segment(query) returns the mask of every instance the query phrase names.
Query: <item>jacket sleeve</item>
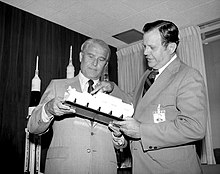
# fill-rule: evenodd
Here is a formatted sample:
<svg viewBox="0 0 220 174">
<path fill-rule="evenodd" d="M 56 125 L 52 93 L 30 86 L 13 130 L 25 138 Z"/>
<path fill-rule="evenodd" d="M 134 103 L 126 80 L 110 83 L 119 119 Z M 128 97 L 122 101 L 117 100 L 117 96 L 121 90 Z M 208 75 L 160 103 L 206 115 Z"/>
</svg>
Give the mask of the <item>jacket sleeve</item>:
<svg viewBox="0 0 220 174">
<path fill-rule="evenodd" d="M 29 118 L 27 126 L 28 130 L 30 133 L 39 134 L 46 132 L 51 123 L 53 119 L 52 119 L 48 122 L 44 122 L 42 119 L 42 114 L 44 114 L 43 110 L 44 108 L 44 104 L 46 103 L 55 97 L 55 87 L 53 79 L 50 83 L 42 96 L 39 104 L 33 111 L 30 118 Z"/>
<path fill-rule="evenodd" d="M 119 98 L 123 100 L 123 102 L 128 103 L 132 103 L 132 96 L 130 96 L 130 95 L 126 93 L 122 90 L 114 83 L 114 87 L 113 91 L 109 94 L 111 95 Z"/>
</svg>

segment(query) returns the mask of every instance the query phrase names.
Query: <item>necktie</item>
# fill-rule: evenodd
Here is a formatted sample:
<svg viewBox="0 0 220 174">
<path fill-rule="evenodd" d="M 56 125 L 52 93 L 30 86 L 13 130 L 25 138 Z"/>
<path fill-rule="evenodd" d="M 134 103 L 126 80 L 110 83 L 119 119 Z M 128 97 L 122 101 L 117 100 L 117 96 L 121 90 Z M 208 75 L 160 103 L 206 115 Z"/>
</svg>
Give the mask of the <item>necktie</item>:
<svg viewBox="0 0 220 174">
<path fill-rule="evenodd" d="M 88 82 L 89 85 L 88 88 L 87 92 L 89 93 L 94 90 L 93 86 L 92 86 L 94 83 L 94 81 L 90 79 Z M 93 127 L 94 120 L 93 122 L 93 120 L 89 120 L 91 121 L 91 126 Z"/>
<path fill-rule="evenodd" d="M 158 70 L 152 70 L 148 77 L 149 81 L 150 79 L 151 85 L 152 85 L 154 81 L 157 74 L 159 74 Z"/>
<path fill-rule="evenodd" d="M 89 86 L 88 87 L 88 93 L 89 93 L 94 90 L 94 89 L 92 85 L 94 84 L 94 81 L 90 79 L 88 82 Z"/>
<path fill-rule="evenodd" d="M 145 96 L 144 95 L 149 88 L 154 82 L 156 75 L 159 74 L 158 70 L 152 70 L 148 76 L 145 82 L 144 86 L 143 95 L 141 96 Z"/>
</svg>

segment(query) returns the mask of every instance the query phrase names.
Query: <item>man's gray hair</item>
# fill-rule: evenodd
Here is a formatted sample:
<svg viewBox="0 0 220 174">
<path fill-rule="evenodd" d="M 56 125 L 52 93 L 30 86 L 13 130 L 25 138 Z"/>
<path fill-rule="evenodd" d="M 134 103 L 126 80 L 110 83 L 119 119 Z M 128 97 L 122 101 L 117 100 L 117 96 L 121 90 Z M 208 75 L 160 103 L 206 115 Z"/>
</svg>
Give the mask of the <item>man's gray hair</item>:
<svg viewBox="0 0 220 174">
<path fill-rule="evenodd" d="M 107 53 L 107 60 L 109 60 L 111 52 L 110 48 L 109 48 L 108 44 L 106 44 L 103 40 L 91 38 L 92 39 L 89 39 L 84 42 L 81 47 L 81 51 L 83 52 L 92 44 L 97 44 L 101 46 Z"/>
</svg>

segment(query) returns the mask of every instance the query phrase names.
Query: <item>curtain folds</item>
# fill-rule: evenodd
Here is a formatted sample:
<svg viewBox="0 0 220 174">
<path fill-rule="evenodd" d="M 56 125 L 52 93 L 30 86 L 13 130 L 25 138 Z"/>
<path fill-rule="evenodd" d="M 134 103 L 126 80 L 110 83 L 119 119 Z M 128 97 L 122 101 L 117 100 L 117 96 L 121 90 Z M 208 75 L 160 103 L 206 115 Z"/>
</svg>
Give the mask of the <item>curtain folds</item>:
<svg viewBox="0 0 220 174">
<path fill-rule="evenodd" d="M 39 75 L 41 79 L 41 92 L 43 93 L 50 80 L 56 78 L 66 78 L 66 68 L 69 63 L 69 49 L 71 44 L 73 46 L 72 59 L 76 74 L 78 73 L 80 68 L 79 55 L 81 45 L 88 37 L 79 33 L 70 30 L 66 28 L 36 16 L 4 3 L 0 1 L 0 145 L 2 162 L 1 163 L 1 170 L 10 173 L 24 173 L 25 139 L 25 130 L 27 122 L 26 117 L 28 113 L 28 108 L 30 96 L 31 84 L 31 80 L 34 76 L 36 61 L 36 57 L 39 56 Z M 116 48 L 110 46 L 111 52 L 111 58 L 109 62 L 109 79 L 117 83 L 117 72 L 115 68 L 117 64 Z"/>
<path fill-rule="evenodd" d="M 117 51 L 118 61 L 118 83 L 119 87 L 127 93 L 132 94 L 133 91 L 139 79 L 144 72 L 146 67 L 146 63 L 144 57 L 142 43 L 137 43 L 137 44 L 129 46 L 130 47 L 123 48 Z"/>
<path fill-rule="evenodd" d="M 137 43 L 137 44 L 126 47 L 117 51 L 118 61 L 118 84 L 121 89 L 128 93 L 132 93 L 140 77 L 146 69 L 145 59 L 143 55 L 143 48 L 141 43 Z M 200 33 L 200 28 L 196 26 L 191 26 L 180 30 L 180 44 L 178 48 L 178 54 L 182 61 L 200 71 L 204 78 L 205 83 L 207 92 L 207 100 L 208 98 L 208 94 L 206 74 L 205 67 L 203 51 L 202 43 Z M 202 141 L 201 158 L 201 162 L 205 164 L 215 164 L 215 160 L 213 152 L 212 138 L 211 125 L 210 116 L 209 101 L 208 104 L 207 128 L 205 137 Z"/>
<path fill-rule="evenodd" d="M 210 114 L 209 101 L 207 83 L 205 66 L 203 50 L 202 42 L 200 32 L 200 28 L 197 26 L 191 26 L 180 30 L 180 44 L 178 48 L 178 54 L 182 61 L 198 70 L 199 70 L 203 77 L 205 82 L 207 94 L 207 106 L 208 110 L 207 121 L 207 126 L 206 135 L 204 139 L 203 138 L 201 157 L 201 162 L 207 164 L 215 164 L 215 160 L 213 152 L 212 136 L 211 125 Z"/>
</svg>

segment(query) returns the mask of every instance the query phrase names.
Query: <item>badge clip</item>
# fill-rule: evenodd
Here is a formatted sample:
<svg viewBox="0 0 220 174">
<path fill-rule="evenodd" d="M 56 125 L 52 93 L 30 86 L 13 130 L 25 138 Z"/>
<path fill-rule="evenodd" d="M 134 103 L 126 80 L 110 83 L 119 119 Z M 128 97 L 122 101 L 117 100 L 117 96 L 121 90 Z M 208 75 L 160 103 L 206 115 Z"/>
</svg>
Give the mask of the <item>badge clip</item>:
<svg viewBox="0 0 220 174">
<path fill-rule="evenodd" d="M 158 123 L 166 121 L 165 116 L 165 110 L 161 110 L 161 109 L 160 105 L 161 106 L 159 103 L 156 111 L 153 111 L 153 115 L 154 123 Z"/>
</svg>

